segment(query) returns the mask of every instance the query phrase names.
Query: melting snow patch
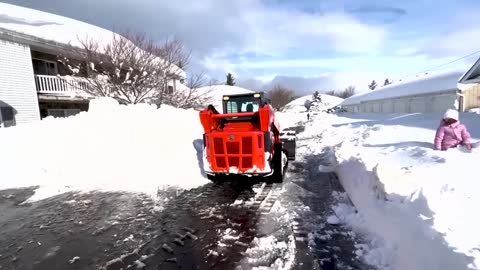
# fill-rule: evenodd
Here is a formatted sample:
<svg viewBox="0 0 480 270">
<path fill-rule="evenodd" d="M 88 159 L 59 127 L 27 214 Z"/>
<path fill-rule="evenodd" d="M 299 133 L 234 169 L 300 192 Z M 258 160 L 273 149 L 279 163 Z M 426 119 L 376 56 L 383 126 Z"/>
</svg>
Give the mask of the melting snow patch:
<svg viewBox="0 0 480 270">
<path fill-rule="evenodd" d="M 80 257 L 76 256 L 74 257 L 70 260 L 69 261 L 70 264 L 72 264 L 76 262 L 76 261 L 80 259 Z"/>
<path fill-rule="evenodd" d="M 248 264 L 255 266 L 268 266 L 275 269 L 290 269 L 292 265 L 295 255 L 295 250 L 294 241 L 287 242 L 283 241 L 278 242 L 278 240 L 273 236 L 266 237 L 260 238 L 255 238 L 251 244 L 252 248 L 248 249 L 246 253 L 248 256 Z"/>
</svg>

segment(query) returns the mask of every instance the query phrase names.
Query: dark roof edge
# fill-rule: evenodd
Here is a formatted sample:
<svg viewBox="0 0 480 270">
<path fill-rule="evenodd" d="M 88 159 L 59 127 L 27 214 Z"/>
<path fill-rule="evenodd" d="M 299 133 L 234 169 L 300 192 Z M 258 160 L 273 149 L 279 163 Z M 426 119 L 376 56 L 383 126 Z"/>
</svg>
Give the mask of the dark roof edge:
<svg viewBox="0 0 480 270">
<path fill-rule="evenodd" d="M 480 58 L 477 59 L 477 60 L 467 72 L 459 79 L 458 83 L 463 83 L 465 84 L 468 79 L 475 70 L 479 68 L 480 64 Z"/>
<path fill-rule="evenodd" d="M 50 40 L 45 39 L 31 35 L 15 31 L 0 27 L 0 39 L 12 42 L 20 43 L 44 49 L 50 51 L 60 52 L 64 54 L 69 55 L 76 51 L 80 52 L 84 51 L 80 48 L 72 45 Z"/>
</svg>

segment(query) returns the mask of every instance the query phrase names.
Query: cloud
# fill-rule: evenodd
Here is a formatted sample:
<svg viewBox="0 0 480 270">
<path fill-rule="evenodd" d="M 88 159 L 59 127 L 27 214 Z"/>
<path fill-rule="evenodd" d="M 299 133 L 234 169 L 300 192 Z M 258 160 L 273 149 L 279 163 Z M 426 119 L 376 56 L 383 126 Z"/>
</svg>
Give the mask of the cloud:
<svg viewBox="0 0 480 270">
<path fill-rule="evenodd" d="M 147 32 L 160 41 L 168 37 L 174 36 L 184 41 L 185 45 L 192 50 L 192 71 L 206 70 L 211 77 L 224 81 L 227 72 L 232 72 L 239 81 L 255 88 L 267 88 L 276 83 L 283 83 L 301 91 L 310 91 L 314 89 L 332 88 L 341 89 L 351 84 L 359 88 L 374 79 L 381 83 L 388 76 L 397 76 L 418 71 L 447 62 L 476 50 L 480 41 L 478 9 L 466 10 L 452 9 L 452 5 L 431 5 L 431 0 L 399 2 L 398 6 L 367 4 L 353 0 L 337 1 L 333 0 L 323 1 L 239 0 L 226 1 L 222 0 L 185 1 L 167 0 L 143 0 L 139 2 L 131 0 L 84 0 L 80 1 L 32 0 L 6 0 L 8 2 L 74 18 L 109 29 Z M 472 7 L 476 0 L 461 0 L 472 1 Z"/>
<path fill-rule="evenodd" d="M 159 1 L 145 0 L 140 3 L 129 0 L 110 0 L 98 1 L 94 0 L 68 1 L 45 0 L 40 2 L 32 0 L 9 0 L 14 4 L 26 6 L 74 18 L 101 26 L 108 29 L 140 31 L 150 33 L 160 41 L 169 36 L 175 36 L 184 41 L 187 47 L 193 49 L 193 65 L 196 69 L 207 68 L 217 74 L 236 68 L 226 62 L 233 60 L 239 60 L 238 55 L 263 55 L 277 58 L 284 56 L 286 52 L 322 50 L 331 53 L 356 54 L 360 53 L 367 55 L 378 53 L 383 49 L 384 41 L 387 37 L 387 32 L 382 26 L 363 23 L 347 14 L 337 11 L 329 13 L 310 13 L 269 4 L 261 0 L 226 1 L 222 0 L 187 1 L 167 0 Z"/>
<path fill-rule="evenodd" d="M 480 30 L 477 25 L 480 25 L 480 17 L 477 16 L 480 11 L 479 7 L 478 8 L 463 9 L 454 13 L 456 15 L 448 20 L 448 24 L 446 24 L 442 27 L 434 27 L 430 34 L 430 38 L 422 42 L 419 46 L 418 52 L 427 55 L 432 59 L 440 57 L 461 57 L 480 50 L 479 43 L 480 45 Z"/>
<path fill-rule="evenodd" d="M 280 85 L 286 87 L 295 91 L 297 95 L 301 96 L 311 94 L 315 91 L 318 91 L 323 93 L 332 90 L 342 90 L 351 85 L 356 87 L 359 92 L 368 90 L 367 86 L 372 80 L 376 80 L 379 85 L 384 82 L 385 78 L 389 77 L 383 72 L 367 72 L 358 71 L 354 72 L 331 72 L 320 75 L 307 77 L 293 76 L 276 76 L 269 80 L 265 81 L 257 79 L 253 79 L 237 80 L 237 84 L 248 89 L 266 91 L 273 89 L 276 85 Z"/>
<path fill-rule="evenodd" d="M 350 10 L 350 12 L 355 13 L 388 13 L 400 16 L 408 14 L 407 13 L 406 9 L 396 7 L 378 6 L 362 6 Z"/>
<path fill-rule="evenodd" d="M 256 79 L 239 80 L 238 84 L 239 86 L 254 90 L 268 91 L 272 89 L 276 86 L 282 86 L 294 90 L 296 94 L 301 96 L 303 95 L 310 94 L 314 91 L 317 90 L 325 92 L 334 88 L 335 84 L 331 76 L 322 75 L 320 76 L 307 77 L 285 76 L 276 76 L 272 79 L 268 81 L 264 81 Z"/>
</svg>

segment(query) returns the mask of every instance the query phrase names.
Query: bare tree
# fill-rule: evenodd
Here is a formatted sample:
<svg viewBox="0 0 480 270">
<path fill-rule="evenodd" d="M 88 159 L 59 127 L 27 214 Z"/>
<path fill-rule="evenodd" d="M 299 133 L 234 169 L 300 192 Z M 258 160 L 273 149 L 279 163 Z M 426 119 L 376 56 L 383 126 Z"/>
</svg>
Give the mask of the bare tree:
<svg viewBox="0 0 480 270">
<path fill-rule="evenodd" d="M 327 95 L 336 96 L 337 95 L 337 91 L 333 90 L 331 90 L 324 93 Z"/>
<path fill-rule="evenodd" d="M 124 104 L 135 104 L 144 102 L 160 104 L 167 103 L 172 99 L 173 89 L 170 81 L 181 78 L 185 72 L 173 63 L 188 63 L 188 55 L 184 52 L 182 43 L 177 40 L 168 40 L 163 44 L 158 44 L 144 34 L 134 34 L 126 33 L 122 35 L 114 34 L 110 42 L 104 44 L 92 39 L 79 40 L 83 49 L 73 57 L 61 60 L 71 71 L 73 76 L 81 77 L 87 85 L 86 93 L 96 96 L 112 97 Z"/>
<path fill-rule="evenodd" d="M 332 90 L 325 93 L 325 94 L 338 97 L 345 99 L 349 97 L 354 95 L 355 93 L 355 87 L 353 86 L 349 86 L 342 91 L 340 90 Z"/>
<path fill-rule="evenodd" d="M 354 95 L 355 93 L 355 86 L 349 86 L 342 92 L 341 93 L 339 97 L 343 98 L 345 99 L 350 97 Z"/>
<path fill-rule="evenodd" d="M 272 105 L 272 107 L 278 110 L 280 110 L 284 108 L 287 104 L 295 98 L 295 94 L 293 90 L 288 89 L 282 86 L 277 85 L 271 90 L 266 93 L 267 97 L 271 99 Z"/>
<path fill-rule="evenodd" d="M 201 72 L 196 74 L 192 74 L 187 81 L 185 89 L 173 93 L 165 103 L 166 104 L 174 106 L 180 108 L 189 109 L 187 108 L 201 109 L 206 108 L 208 104 L 212 102 L 211 90 L 198 91 L 199 88 L 207 85 L 206 79 L 205 72 Z"/>
<path fill-rule="evenodd" d="M 189 67 L 190 63 L 191 55 L 191 51 L 187 52 L 184 46 L 183 42 L 177 39 L 173 39 L 171 40 L 167 39 L 162 46 L 156 48 L 152 53 L 167 61 L 174 64 L 181 69 L 185 70 Z"/>
</svg>

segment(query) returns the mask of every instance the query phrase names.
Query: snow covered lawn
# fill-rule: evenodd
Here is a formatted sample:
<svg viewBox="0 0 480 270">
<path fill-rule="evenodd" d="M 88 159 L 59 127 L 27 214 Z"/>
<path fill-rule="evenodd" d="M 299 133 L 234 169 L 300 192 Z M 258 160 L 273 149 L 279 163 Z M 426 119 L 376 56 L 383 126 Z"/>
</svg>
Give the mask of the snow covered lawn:
<svg viewBox="0 0 480 270">
<path fill-rule="evenodd" d="M 480 149 L 476 147 L 471 154 L 458 149 L 452 149 L 445 152 L 432 150 L 435 132 L 443 113 L 400 115 L 351 114 L 335 115 L 323 114 L 315 115 L 313 120 L 307 124 L 305 132 L 299 135 L 299 139 L 308 140 L 312 154 L 325 154 L 328 160 L 319 165 L 319 170 L 335 170 L 346 191 L 358 210 L 358 214 L 343 205 L 337 205 L 334 210 L 341 222 L 353 228 L 370 239 L 369 247 L 359 246 L 357 254 L 361 255 L 367 262 L 383 269 L 476 269 L 480 266 L 480 235 L 478 231 L 479 219 L 477 209 L 480 202 L 477 166 L 480 160 Z M 461 114 L 460 119 L 468 128 L 474 142 L 480 138 L 480 116 L 472 113 Z"/>
<path fill-rule="evenodd" d="M 106 98 L 90 101 L 90 110 L 67 118 L 47 119 L 38 122 L 4 129 L 0 129 L 0 140 L 2 144 L 0 159 L 0 189 L 40 185 L 32 200 L 36 200 L 70 190 L 98 190 L 144 192 L 155 196 L 158 188 L 170 185 L 186 188 L 195 187 L 208 182 L 202 175 L 199 163 L 203 146 L 201 135 L 203 131 L 196 110 L 183 110 L 163 105 L 159 110 L 155 106 L 141 105 L 120 106 L 114 99 Z"/>
</svg>

